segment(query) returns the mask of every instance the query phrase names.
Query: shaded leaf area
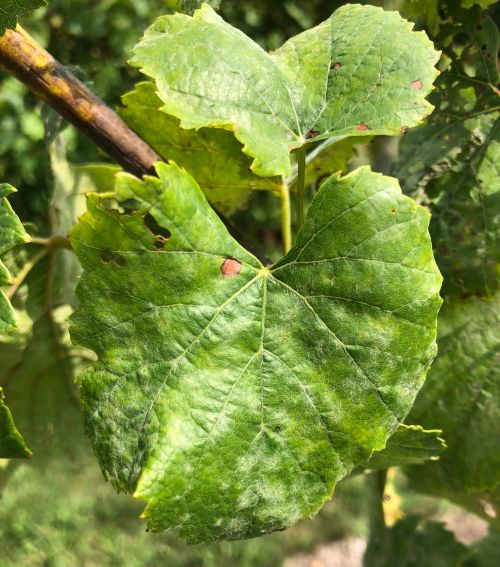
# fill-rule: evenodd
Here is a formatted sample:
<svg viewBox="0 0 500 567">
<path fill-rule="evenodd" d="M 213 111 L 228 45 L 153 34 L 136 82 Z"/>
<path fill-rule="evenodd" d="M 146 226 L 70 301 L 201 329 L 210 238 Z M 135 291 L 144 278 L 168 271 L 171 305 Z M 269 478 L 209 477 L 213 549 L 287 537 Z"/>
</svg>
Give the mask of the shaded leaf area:
<svg viewBox="0 0 500 567">
<path fill-rule="evenodd" d="M 159 110 L 163 103 L 156 93 L 153 83 L 144 82 L 137 85 L 135 90 L 122 97 L 124 108 L 117 111 L 127 123 L 166 160 L 172 160 L 185 169 L 197 180 L 209 201 L 224 214 L 230 214 L 247 203 L 252 190 L 265 190 L 279 192 L 282 184 L 281 177 L 264 178 L 256 176 L 250 169 L 252 159 L 242 153 L 242 146 L 232 134 L 224 130 L 203 128 L 197 131 L 180 129 L 179 120 Z"/>
<path fill-rule="evenodd" d="M 429 205 L 433 214 L 430 228 L 438 263 L 444 277 L 443 294 L 465 297 L 471 295 L 492 296 L 499 287 L 498 269 L 500 258 L 500 129 L 497 57 L 499 42 L 498 30 L 494 22 L 477 7 L 465 11 L 456 7 L 452 12 L 458 11 L 462 18 L 456 20 L 452 17 L 440 28 L 437 41 L 446 47 L 440 65 L 443 75 L 437 80 L 437 89 L 430 100 L 437 108 L 425 125 L 407 134 L 401 143 L 399 159 L 395 171 L 406 193 L 417 195 L 422 202 Z"/>
<path fill-rule="evenodd" d="M 176 15 L 159 18 L 135 48 L 132 63 L 153 79 L 164 104 L 160 110 L 179 118 L 183 128 L 217 127 L 231 129 L 244 146 L 244 152 L 253 157 L 252 171 L 262 176 L 289 175 L 291 170 L 290 151 L 309 142 L 338 136 L 382 134 L 395 135 L 416 124 L 433 109 L 424 97 L 430 92 L 437 73 L 434 67 L 438 56 L 424 32 L 411 32 L 413 26 L 394 12 L 387 12 L 371 6 L 347 5 L 340 8 L 325 22 L 290 39 L 280 49 L 268 54 L 249 38 L 225 22 L 206 4 L 192 16 Z"/>
<path fill-rule="evenodd" d="M 15 424 L 10 411 L 4 401 L 3 389 L 0 386 L 0 459 L 24 458 L 28 458 L 31 456 L 31 452 L 28 448 L 23 438 Z"/>
<path fill-rule="evenodd" d="M 448 447 L 439 460 L 414 469 L 410 467 L 408 471 L 412 484 L 418 490 L 446 497 L 473 510 L 490 519 L 499 511 L 500 455 L 500 442 L 498 436 L 500 425 L 500 413 L 498 402 L 500 395 L 500 303 L 498 295 L 491 301 L 475 298 L 445 302 L 441 312 L 438 343 L 439 351 L 424 387 L 420 393 L 407 421 L 429 426 L 437 422 L 443 430 Z"/>
<path fill-rule="evenodd" d="M 18 17 L 28 17 L 31 11 L 47 4 L 46 0 L 2 0 L 2 4 L 0 6 L 0 37 L 4 34 L 7 28 L 15 29 Z"/>
<path fill-rule="evenodd" d="M 496 567 L 500 562 L 500 536 L 498 532 L 492 530 L 486 537 L 473 544 L 471 547 L 472 551 L 471 557 L 465 562 L 466 567 Z"/>
<path fill-rule="evenodd" d="M 115 207 L 96 195 L 89 196 L 88 211 L 71 233 L 72 245 L 85 270 L 77 289 L 80 304 L 72 320 L 72 340 L 95 351 L 100 361 L 80 376 L 81 394 L 88 431 L 104 472 L 118 489 L 127 491 L 148 502 L 144 515 L 153 531 L 179 527 L 181 537 L 191 541 L 249 537 L 288 526 L 315 513 L 332 494 L 333 485 L 384 443 L 409 410 L 435 352 L 435 329 L 441 279 L 434 262 L 428 232 L 429 213 L 402 195 L 396 181 L 363 168 L 342 179 L 335 175 L 320 188 L 293 251 L 268 269 L 234 240 L 209 206 L 194 180 L 175 165 L 158 164 L 158 176 L 141 181 L 122 173 L 118 178 Z M 170 238 L 148 229 L 151 216 Z M 135 210 L 123 209 L 133 199 Z"/>
<path fill-rule="evenodd" d="M 29 238 L 20 220 L 13 210 L 6 197 L 16 191 L 14 188 L 6 184 L 0 184 L 0 333 L 8 332 L 14 330 L 16 325 L 16 321 L 14 311 L 10 303 L 9 299 L 5 294 L 1 287 L 12 284 L 12 278 L 10 273 L 2 261 L 2 256 L 16 246 L 27 241 Z"/>
<path fill-rule="evenodd" d="M 366 469 L 373 470 L 380 470 L 387 469 L 391 467 L 399 467 L 412 464 L 420 464 L 430 460 L 437 460 L 447 447 L 445 440 L 442 438 L 443 430 L 425 430 L 420 426 L 400 424 L 393 435 L 388 439 L 386 447 L 382 451 L 374 452 L 370 459 L 364 464 L 353 471 L 353 474 L 361 472 Z"/>
<path fill-rule="evenodd" d="M 446 529 L 441 522 L 423 521 L 417 514 L 406 517 L 398 522 L 393 527 L 383 529 L 369 540 L 363 563 L 365 567 L 415 567 L 421 565 L 436 567 L 459 567 L 470 564 L 466 562 L 473 552 L 456 540 L 454 534 Z"/>
<path fill-rule="evenodd" d="M 32 243 L 11 250 L 2 257 L 14 277 L 15 284 L 11 287 L 12 303 L 18 323 L 16 331 L 6 335 L 0 335 L 0 384 L 5 392 L 16 421 L 34 454 L 32 462 L 45 461 L 55 447 L 69 456 L 73 451 L 72 434 L 77 434 L 78 428 L 83 431 L 76 390 L 73 382 L 75 367 L 82 367 L 84 361 L 81 351 L 72 347 L 69 341 L 65 320 L 74 301 L 73 289 L 79 270 L 78 263 L 70 251 Z M 84 202 L 83 195 L 78 195 L 82 187 L 91 187 L 90 182 L 82 185 L 65 160 L 64 145 L 59 137 L 49 147 L 53 186 L 44 211 L 41 206 L 28 229 L 35 234 L 63 236 L 76 219 Z M 10 475 L 15 463 L 0 472 L 0 482 L 4 482 Z"/>
</svg>

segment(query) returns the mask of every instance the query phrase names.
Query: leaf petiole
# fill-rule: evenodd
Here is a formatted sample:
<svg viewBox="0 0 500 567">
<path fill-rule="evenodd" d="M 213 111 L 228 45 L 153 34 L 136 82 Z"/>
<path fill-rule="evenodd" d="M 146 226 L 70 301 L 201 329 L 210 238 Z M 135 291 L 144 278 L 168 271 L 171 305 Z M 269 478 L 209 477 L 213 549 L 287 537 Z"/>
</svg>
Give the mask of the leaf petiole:
<svg viewBox="0 0 500 567">
<path fill-rule="evenodd" d="M 305 145 L 297 150 L 297 221 L 297 226 L 299 230 L 302 227 L 304 219 L 304 203 L 305 181 L 305 171 L 306 149 Z"/>
<path fill-rule="evenodd" d="M 290 191 L 289 187 L 284 181 L 280 189 L 281 211 L 282 244 L 284 254 L 288 253 L 292 246 L 291 221 L 291 214 Z"/>
</svg>

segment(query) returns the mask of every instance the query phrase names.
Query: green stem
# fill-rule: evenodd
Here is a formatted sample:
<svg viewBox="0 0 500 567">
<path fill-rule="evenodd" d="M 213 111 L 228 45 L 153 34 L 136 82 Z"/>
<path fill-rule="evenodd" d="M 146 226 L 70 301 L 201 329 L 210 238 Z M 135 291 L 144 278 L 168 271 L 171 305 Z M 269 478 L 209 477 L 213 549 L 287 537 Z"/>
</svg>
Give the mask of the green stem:
<svg viewBox="0 0 500 567">
<path fill-rule="evenodd" d="M 282 241 L 283 249 L 283 253 L 286 254 L 291 248 L 292 244 L 291 221 L 291 214 L 290 191 L 287 184 L 283 183 L 280 190 L 281 208 Z"/>
<path fill-rule="evenodd" d="M 304 221 L 304 203 L 305 181 L 305 169 L 306 149 L 305 145 L 297 150 L 297 163 L 298 167 L 297 182 L 297 225 L 299 230 L 302 226 Z"/>
<path fill-rule="evenodd" d="M 366 478 L 370 493 L 369 500 L 370 507 L 369 511 L 370 531 L 377 533 L 386 528 L 383 504 L 385 486 L 387 474 L 387 470 L 380 470 L 375 473 L 369 474 Z"/>
</svg>

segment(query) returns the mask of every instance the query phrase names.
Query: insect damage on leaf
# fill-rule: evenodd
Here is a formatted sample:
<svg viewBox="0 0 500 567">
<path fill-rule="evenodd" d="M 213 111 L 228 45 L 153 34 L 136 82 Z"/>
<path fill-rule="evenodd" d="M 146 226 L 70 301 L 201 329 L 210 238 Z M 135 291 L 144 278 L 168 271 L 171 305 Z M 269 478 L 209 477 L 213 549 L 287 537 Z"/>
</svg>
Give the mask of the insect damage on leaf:
<svg viewBox="0 0 500 567">
<path fill-rule="evenodd" d="M 411 406 L 435 353 L 436 318 L 441 278 L 434 263 L 428 231 L 429 214 L 401 193 L 396 181 L 362 168 L 343 178 L 331 176 L 318 191 L 292 251 L 275 264 L 267 268 L 232 238 L 191 177 L 175 165 L 157 165 L 158 178 L 139 180 L 125 173 L 118 176 L 115 199 L 119 203 L 134 199 L 136 211 L 110 215 L 98 194 L 88 195 L 88 211 L 71 233 L 72 246 L 85 269 L 76 291 L 80 304 L 72 318 L 72 340 L 95 351 L 99 360 L 80 375 L 81 398 L 87 429 L 105 475 L 118 488 L 148 502 L 144 514 L 152 531 L 177 528 L 183 538 L 193 542 L 250 537 L 285 528 L 315 513 L 331 497 L 335 484 L 376 450 L 381 450 Z M 149 215 L 171 234 L 160 254 L 155 247 L 155 235 L 145 226 L 144 215 Z M 127 259 L 125 266 L 99 260 L 104 249 Z"/>
<path fill-rule="evenodd" d="M 438 55 L 425 33 L 412 31 L 413 25 L 401 18 L 397 12 L 386 12 L 374 6 L 343 5 L 325 22 L 288 40 L 281 48 L 268 54 L 249 38 L 228 24 L 206 4 L 191 17 L 179 15 L 161 17 L 146 32 L 143 40 L 135 47 L 132 63 L 153 79 L 163 104 L 161 111 L 179 118 L 181 127 L 186 129 L 210 127 L 231 129 L 243 144 L 243 151 L 253 158 L 252 171 L 262 176 L 289 175 L 291 170 L 290 152 L 310 142 L 338 136 L 355 136 L 369 128 L 360 128 L 360 124 L 368 124 L 373 134 L 400 135 L 401 123 L 414 127 L 434 108 L 425 100 L 438 73 L 434 67 Z M 413 88 L 406 90 L 400 86 L 411 84 Z"/>
</svg>

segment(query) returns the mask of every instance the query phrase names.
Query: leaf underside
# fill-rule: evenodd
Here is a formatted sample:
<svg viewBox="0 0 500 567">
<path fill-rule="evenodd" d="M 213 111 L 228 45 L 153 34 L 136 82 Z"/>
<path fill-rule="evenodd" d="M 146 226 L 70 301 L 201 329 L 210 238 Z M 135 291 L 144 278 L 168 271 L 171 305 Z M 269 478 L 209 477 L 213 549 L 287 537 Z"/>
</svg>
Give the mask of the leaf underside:
<svg viewBox="0 0 500 567">
<path fill-rule="evenodd" d="M 244 152 L 253 157 L 252 171 L 263 176 L 290 175 L 290 151 L 308 142 L 334 137 L 381 134 L 398 135 L 409 127 L 417 125 L 434 108 L 425 100 L 438 73 L 434 67 L 439 57 L 424 32 L 411 32 L 413 25 L 394 12 L 387 12 L 372 6 L 348 5 L 341 7 L 325 22 L 290 39 L 280 49 L 268 54 L 249 38 L 228 24 L 205 3 L 192 17 L 180 14 L 158 18 L 135 48 L 132 62 L 155 81 L 158 93 L 164 104 L 161 110 L 180 119 L 182 128 L 217 127 L 231 129 L 244 145 Z"/>
<path fill-rule="evenodd" d="M 0 37 L 4 34 L 7 28 L 15 29 L 18 17 L 28 17 L 31 11 L 43 6 L 46 5 L 46 0 L 2 0 L 0 7 Z"/>
<path fill-rule="evenodd" d="M 342 179 L 334 175 L 319 190 L 292 251 L 268 269 L 230 236 L 193 179 L 175 165 L 157 164 L 158 178 L 147 178 L 142 182 L 127 174 L 118 176 L 115 207 L 110 209 L 99 195 L 89 195 L 88 210 L 71 233 L 72 245 L 85 270 L 76 291 L 80 304 L 72 319 L 72 340 L 95 351 L 100 361 L 80 376 L 81 394 L 87 429 L 104 473 L 119 490 L 131 492 L 148 503 L 144 515 L 153 531 L 179 527 L 181 536 L 191 542 L 250 537 L 286 527 L 314 513 L 331 497 L 335 483 L 376 450 L 381 450 L 411 406 L 435 352 L 435 335 L 441 277 L 434 262 L 428 232 L 429 213 L 401 193 L 396 181 L 362 168 Z M 151 232 L 151 216 L 159 226 Z"/>
</svg>

